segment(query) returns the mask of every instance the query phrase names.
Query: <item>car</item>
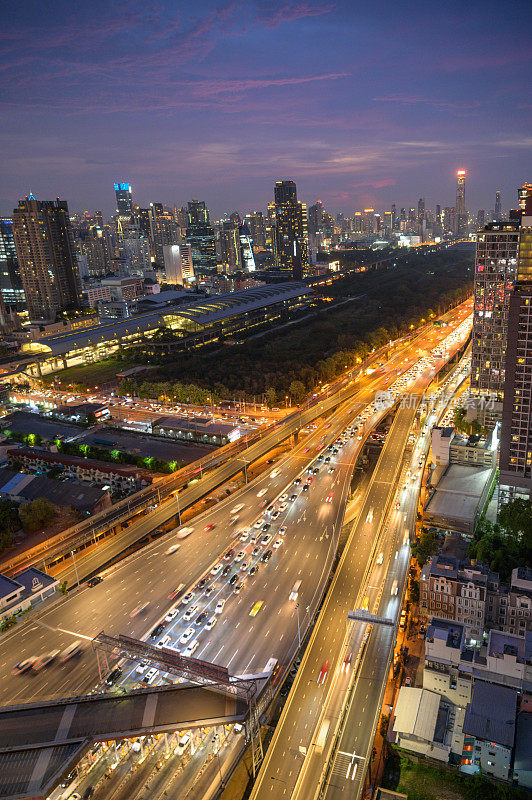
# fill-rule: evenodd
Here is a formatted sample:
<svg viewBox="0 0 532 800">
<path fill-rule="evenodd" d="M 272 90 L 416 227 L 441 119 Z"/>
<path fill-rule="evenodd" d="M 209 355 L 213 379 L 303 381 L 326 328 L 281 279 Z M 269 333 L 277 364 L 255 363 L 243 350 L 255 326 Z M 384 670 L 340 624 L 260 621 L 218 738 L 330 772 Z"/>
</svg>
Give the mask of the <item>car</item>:
<svg viewBox="0 0 532 800">
<path fill-rule="evenodd" d="M 286 526 L 282 526 L 281 528 L 280 526 L 278 533 L 282 536 L 284 536 L 285 535 L 287 531 L 287 527 Z"/>
<path fill-rule="evenodd" d="M 198 582 L 194 588 L 195 591 L 201 591 L 204 589 L 207 582 L 207 577 L 202 577 Z"/>
<path fill-rule="evenodd" d="M 218 563 L 211 569 L 210 573 L 213 577 L 217 575 L 222 571 L 223 567 L 222 563 Z"/>
<path fill-rule="evenodd" d="M 366 522 L 370 524 L 373 520 L 373 508 L 371 508 L 368 513 L 366 518 Z"/>
<path fill-rule="evenodd" d="M 331 493 L 329 493 L 326 497 L 325 502 L 330 503 L 331 503 L 333 498 L 333 494 Z"/>
<path fill-rule="evenodd" d="M 187 610 L 183 616 L 183 621 L 188 623 L 197 612 L 198 610 L 198 606 L 196 605 L 191 605 Z"/>
<path fill-rule="evenodd" d="M 165 551 L 165 555 L 170 555 L 174 553 L 180 549 L 180 545 L 178 544 L 173 544 Z"/>
<path fill-rule="evenodd" d="M 288 496 L 288 494 L 286 493 L 282 493 L 279 498 L 278 497 L 279 501 L 283 502 L 287 500 Z"/>
<path fill-rule="evenodd" d="M 232 575 L 229 581 L 229 585 L 232 586 L 238 581 L 238 575 L 234 574 L 236 575 Z"/>
<path fill-rule="evenodd" d="M 33 671 L 38 671 L 52 663 L 59 654 L 61 650 L 56 649 L 43 654 L 39 657 L 36 660 L 32 665 Z"/>
<path fill-rule="evenodd" d="M 362 609 L 364 610 L 368 610 L 369 606 L 369 598 L 370 597 L 366 596 L 363 601 L 362 604 Z"/>
<path fill-rule="evenodd" d="M 242 542 L 246 542 L 250 535 L 250 531 L 248 530 L 244 530 L 242 531 L 241 531 L 239 539 Z"/>
<path fill-rule="evenodd" d="M 264 601 L 260 600 L 255 603 L 251 609 L 249 613 L 249 616 L 253 617 L 257 615 L 261 609 L 263 605 Z"/>
<path fill-rule="evenodd" d="M 216 623 L 218 618 L 216 615 L 212 615 L 207 621 L 205 625 L 205 630 L 208 631 L 212 630 L 212 629 Z"/>
<path fill-rule="evenodd" d="M 96 576 L 91 578 L 87 581 L 87 585 L 91 588 L 95 587 L 97 585 L 103 581 L 103 578 L 100 576 Z"/>
<path fill-rule="evenodd" d="M 271 525 L 270 523 L 264 523 L 266 524 L 262 525 L 262 529 L 261 527 L 262 532 L 266 532 L 270 529 Z"/>
<path fill-rule="evenodd" d="M 184 649 L 183 655 L 186 657 L 190 657 L 195 651 L 198 647 L 199 645 L 199 641 L 200 640 L 196 639 L 192 641 L 191 641 L 185 650 Z"/>
<path fill-rule="evenodd" d="M 254 524 L 254 528 L 258 530 L 259 529 L 262 527 L 263 523 L 263 519 L 258 519 Z"/>
<path fill-rule="evenodd" d="M 309 486 L 308 482 L 303 486 L 302 491 L 304 492 L 308 492 L 309 490 Z"/>
<path fill-rule="evenodd" d="M 157 643 L 156 647 L 160 649 L 160 648 L 165 647 L 169 644 L 171 640 L 171 635 L 167 634 Z"/>
<path fill-rule="evenodd" d="M 246 556 L 246 552 L 244 550 L 240 550 L 235 557 L 234 561 L 237 563 L 242 561 L 245 557 Z"/>
<path fill-rule="evenodd" d="M 266 562 L 271 558 L 272 554 L 272 550 L 268 550 L 264 552 L 261 558 L 262 563 L 263 562 Z"/>
<path fill-rule="evenodd" d="M 334 467 L 330 466 L 328 469 L 328 474 L 331 474 L 335 472 L 335 471 Z"/>
<path fill-rule="evenodd" d="M 225 599 L 220 599 L 217 603 L 216 607 L 215 608 L 214 613 L 218 615 L 219 614 L 223 613 L 226 601 Z"/>
<path fill-rule="evenodd" d="M 262 497 L 266 494 L 267 490 L 267 488 L 264 488 L 258 491 L 260 492 L 257 493 L 257 497 L 261 498 Z"/>
<path fill-rule="evenodd" d="M 399 510 L 400 508 L 400 503 L 398 500 L 395 504 L 395 510 Z"/>
<path fill-rule="evenodd" d="M 291 496 L 290 494 L 289 500 L 290 502 L 294 502 L 297 499 L 298 495 L 296 494 L 292 494 Z"/>
<path fill-rule="evenodd" d="M 202 611 L 198 616 L 196 619 L 194 624 L 197 626 L 203 624 L 208 617 L 208 612 L 206 611 Z"/>
<path fill-rule="evenodd" d="M 181 735 L 175 748 L 174 751 L 175 754 L 181 756 L 189 746 L 191 742 L 191 734 L 187 732 L 185 734 Z"/>
<path fill-rule="evenodd" d="M 184 584 L 181 584 L 172 590 L 168 596 L 168 599 L 172 600 L 176 597 L 177 597 L 184 587 Z"/>
<path fill-rule="evenodd" d="M 151 632 L 150 636 L 151 640 L 156 638 L 161 634 L 165 627 L 164 623 L 159 623 Z"/>
<path fill-rule="evenodd" d="M 396 596 L 398 592 L 398 581 L 396 580 L 394 580 L 392 584 L 391 591 L 392 592 L 390 592 L 392 596 Z"/>
<path fill-rule="evenodd" d="M 227 550 L 223 557 L 224 560 L 231 560 L 234 556 L 235 552 L 234 549 Z"/>
<path fill-rule="evenodd" d="M 272 538 L 272 535 L 268 533 L 262 537 L 260 544 L 263 546 L 264 546 L 268 545 Z"/>
<path fill-rule="evenodd" d="M 282 538 L 278 538 L 274 543 L 272 546 L 273 549 L 277 549 L 283 544 L 283 540 Z"/>
<path fill-rule="evenodd" d="M 158 671 L 156 668 L 152 667 L 141 679 L 143 683 L 150 684 L 154 681 L 158 673 Z"/>
<path fill-rule="evenodd" d="M 345 657 L 342 666 L 342 672 L 348 672 L 351 666 L 352 657 L 352 653 L 348 652 Z"/>
<path fill-rule="evenodd" d="M 248 574 L 248 576 L 252 576 L 256 574 L 258 571 L 258 565 L 254 565 L 249 569 Z"/>
<path fill-rule="evenodd" d="M 214 587 L 212 584 L 205 589 L 204 596 L 206 598 L 210 597 L 213 593 L 214 591 Z"/>
<path fill-rule="evenodd" d="M 246 561 L 245 561 L 241 563 L 240 567 L 240 571 L 245 572 L 249 567 L 249 563 Z"/>
<path fill-rule="evenodd" d="M 165 622 L 168 623 L 174 620 L 177 615 L 179 611 L 177 607 L 175 607 L 171 609 L 165 617 Z"/>
<path fill-rule="evenodd" d="M 280 510 L 275 510 L 272 514 L 272 519 L 277 519 L 281 513 Z"/>
<path fill-rule="evenodd" d="M 186 644 L 191 640 L 194 635 L 195 631 L 193 627 L 188 627 L 184 632 L 180 638 L 179 641 L 180 644 Z"/>
<path fill-rule="evenodd" d="M 383 559 L 384 557 L 383 552 L 380 552 L 376 561 L 377 565 L 379 565 L 383 564 Z"/>
<path fill-rule="evenodd" d="M 326 680 L 329 667 L 329 663 L 327 659 L 323 664 L 318 677 L 317 683 L 318 685 L 322 685 L 324 684 Z"/>
<path fill-rule="evenodd" d="M 227 577 L 227 576 L 230 572 L 232 568 L 232 565 L 230 564 L 226 565 L 225 565 L 222 570 L 221 575 L 222 578 Z"/>
<path fill-rule="evenodd" d="M 107 677 L 105 683 L 109 686 L 113 685 L 121 676 L 123 672 L 123 669 L 117 665 L 110 673 Z"/>
<path fill-rule="evenodd" d="M 301 484 L 302 480 L 300 477 L 298 477 L 294 480 L 293 484 L 296 486 L 299 486 Z"/>
<path fill-rule="evenodd" d="M 190 593 L 185 594 L 181 600 L 181 604 L 184 605 L 188 605 L 186 604 L 190 603 L 194 596 L 192 592 L 188 592 Z"/>
<path fill-rule="evenodd" d="M 215 524 L 214 523 L 210 523 L 206 525 L 203 530 L 204 532 L 208 532 L 214 529 L 215 528 Z"/>
<path fill-rule="evenodd" d="M 145 602 L 140 604 L 134 608 L 130 614 L 130 618 L 133 618 L 137 616 L 145 611 L 149 605 L 149 602 Z"/>
<path fill-rule="evenodd" d="M 233 590 L 235 594 L 239 594 L 241 591 L 243 587 L 243 582 L 240 582 L 235 584 Z"/>
<path fill-rule="evenodd" d="M 136 666 L 135 673 L 142 675 L 145 671 L 147 667 L 147 663 L 145 662 L 141 662 Z"/>
<path fill-rule="evenodd" d="M 278 476 L 279 472 L 279 470 L 278 469 L 274 469 L 270 474 L 270 478 L 274 478 Z"/>
<path fill-rule="evenodd" d="M 315 475 L 319 474 L 319 467 L 315 467 L 313 470 L 313 474 Z"/>
</svg>

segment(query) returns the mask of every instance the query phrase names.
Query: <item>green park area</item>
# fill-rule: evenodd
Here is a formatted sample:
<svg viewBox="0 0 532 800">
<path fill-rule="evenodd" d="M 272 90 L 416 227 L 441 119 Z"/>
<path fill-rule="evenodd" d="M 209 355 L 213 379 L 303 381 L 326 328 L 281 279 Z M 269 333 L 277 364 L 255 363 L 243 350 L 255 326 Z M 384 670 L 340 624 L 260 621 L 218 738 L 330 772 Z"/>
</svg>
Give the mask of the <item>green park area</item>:
<svg viewBox="0 0 532 800">
<path fill-rule="evenodd" d="M 65 390 L 70 388 L 94 390 L 96 386 L 101 386 L 116 380 L 117 373 L 136 365 L 133 362 L 126 367 L 121 359 L 110 358 L 96 363 L 71 367 L 49 375 L 43 376 L 43 383 L 47 386 Z"/>
</svg>

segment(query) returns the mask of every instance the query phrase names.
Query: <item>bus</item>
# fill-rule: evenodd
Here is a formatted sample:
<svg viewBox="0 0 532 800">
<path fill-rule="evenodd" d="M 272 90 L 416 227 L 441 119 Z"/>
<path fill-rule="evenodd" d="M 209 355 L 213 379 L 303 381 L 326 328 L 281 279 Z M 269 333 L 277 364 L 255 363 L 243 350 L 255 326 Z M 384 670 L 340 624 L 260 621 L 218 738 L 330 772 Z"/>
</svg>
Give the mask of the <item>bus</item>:
<svg viewBox="0 0 532 800">
<path fill-rule="evenodd" d="M 182 539 L 186 538 L 187 537 L 194 531 L 194 527 L 184 527 L 182 528 L 177 528 L 171 531 L 170 535 L 177 533 L 177 538 Z"/>
<path fill-rule="evenodd" d="M 290 593 L 289 598 L 292 601 L 297 601 L 299 592 L 302 582 L 303 581 L 299 580 L 294 583 Z"/>
<path fill-rule="evenodd" d="M 326 719 L 321 723 L 320 729 L 315 743 L 315 750 L 318 754 L 322 753 L 325 743 L 330 724 L 330 720 Z"/>
<path fill-rule="evenodd" d="M 61 653 L 60 660 L 61 662 L 65 662 L 82 651 L 81 644 L 82 644 L 81 640 L 76 640 L 70 645 Z"/>
<path fill-rule="evenodd" d="M 263 670 L 264 673 L 273 673 L 278 663 L 277 659 L 275 658 L 270 658 L 266 664 Z"/>
</svg>

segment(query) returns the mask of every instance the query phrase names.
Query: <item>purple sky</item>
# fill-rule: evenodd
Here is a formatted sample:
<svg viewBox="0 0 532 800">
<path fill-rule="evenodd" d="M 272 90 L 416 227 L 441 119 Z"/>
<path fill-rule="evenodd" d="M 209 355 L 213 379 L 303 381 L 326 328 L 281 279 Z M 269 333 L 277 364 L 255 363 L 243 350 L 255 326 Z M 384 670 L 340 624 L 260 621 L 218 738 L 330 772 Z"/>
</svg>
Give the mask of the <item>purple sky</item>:
<svg viewBox="0 0 532 800">
<path fill-rule="evenodd" d="M 466 167 L 468 208 L 493 208 L 495 189 L 502 189 L 504 209 L 514 205 L 518 184 L 532 179 L 530 154 L 532 142 L 530 78 L 532 4 L 523 0 L 489 2 L 386 0 L 374 3 L 351 0 L 253 0 L 186 2 L 92 0 L 88 2 L 30 0 L 19 4 L 2 4 L 0 11 L 0 213 L 9 213 L 20 197 L 32 192 L 39 198 L 64 197 L 72 210 L 114 210 L 113 181 L 129 180 L 140 205 L 153 201 L 182 204 L 193 196 L 206 200 L 214 216 L 230 211 L 265 207 L 277 178 L 296 179 L 299 197 L 310 204 L 319 197 L 330 211 L 351 215 L 355 209 L 371 205 L 382 212 L 392 202 L 409 207 L 424 195 L 428 206 L 454 204 L 456 168 Z"/>
</svg>

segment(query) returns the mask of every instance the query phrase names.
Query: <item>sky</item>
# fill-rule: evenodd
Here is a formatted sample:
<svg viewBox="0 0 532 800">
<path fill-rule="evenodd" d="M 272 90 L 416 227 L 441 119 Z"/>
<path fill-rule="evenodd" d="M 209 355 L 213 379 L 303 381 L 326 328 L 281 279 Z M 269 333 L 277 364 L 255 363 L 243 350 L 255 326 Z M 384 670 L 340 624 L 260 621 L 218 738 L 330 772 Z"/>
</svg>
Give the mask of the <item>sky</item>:
<svg viewBox="0 0 532 800">
<path fill-rule="evenodd" d="M 55 1 L 29 0 L 23 3 L 0 3 L 0 213 L 9 214 L 20 198 L 32 192 L 38 199 L 65 198 L 73 211 L 101 209 L 106 216 L 115 211 L 113 181 L 130 181 L 135 199 L 142 207 L 151 201 L 181 205 L 193 197 L 206 200 L 214 218 L 226 212 L 266 208 L 276 180 L 290 178 L 297 182 L 298 197 L 310 205 L 319 198 L 330 212 L 352 215 L 355 209 L 414 206 L 422 195 L 428 207 L 454 205 L 457 168 L 467 169 L 467 208 L 493 208 L 495 190 L 502 190 L 504 208 L 514 207 L 518 185 L 532 178 L 532 103 L 530 91 L 532 2 L 381 0 L 377 3 L 357 0 L 204 0 L 200 3 L 177 0 Z"/>
</svg>

